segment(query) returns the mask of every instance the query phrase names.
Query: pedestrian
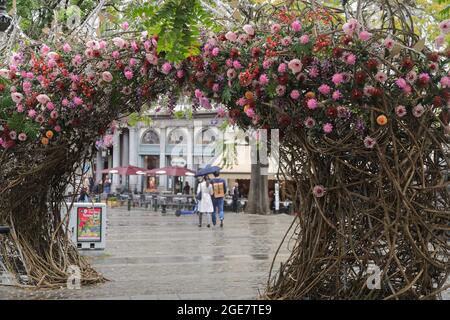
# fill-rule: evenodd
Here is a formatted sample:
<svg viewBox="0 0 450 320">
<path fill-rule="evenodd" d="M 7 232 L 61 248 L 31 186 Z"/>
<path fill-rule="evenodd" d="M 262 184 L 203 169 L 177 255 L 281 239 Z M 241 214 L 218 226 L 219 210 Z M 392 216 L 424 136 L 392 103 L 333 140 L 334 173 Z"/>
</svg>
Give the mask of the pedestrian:
<svg viewBox="0 0 450 320">
<path fill-rule="evenodd" d="M 108 178 L 107 178 L 104 184 L 104 188 L 103 190 L 105 194 L 106 192 L 107 197 L 111 192 L 111 180 Z"/>
<path fill-rule="evenodd" d="M 198 185 L 197 194 L 198 205 L 199 219 L 199 227 L 203 226 L 202 225 L 202 215 L 205 214 L 207 215 L 207 223 L 208 221 L 207 227 L 210 228 L 211 218 L 211 214 L 214 210 L 213 204 L 211 196 L 213 192 L 212 186 L 209 180 L 208 176 L 205 176 L 202 182 Z"/>
<path fill-rule="evenodd" d="M 188 182 L 186 180 L 185 185 L 183 189 L 183 194 L 187 195 L 191 194 L 190 193 L 191 188 Z"/>
<path fill-rule="evenodd" d="M 219 177 L 220 173 L 219 171 L 214 172 L 214 177 L 211 181 L 213 189 L 213 199 L 214 211 L 212 215 L 212 219 L 213 225 L 216 225 L 216 212 L 220 213 L 219 214 L 220 222 L 220 227 L 223 227 L 224 213 L 224 197 L 227 191 L 227 185 L 225 180 Z"/>
<path fill-rule="evenodd" d="M 87 188 L 83 186 L 81 190 L 80 195 L 77 201 L 80 202 L 89 202 L 88 192 L 88 188 Z"/>
<path fill-rule="evenodd" d="M 239 186 L 238 182 L 235 182 L 235 184 L 233 188 L 232 194 L 233 206 L 233 211 L 236 213 L 238 213 L 238 202 L 240 197 Z"/>
</svg>

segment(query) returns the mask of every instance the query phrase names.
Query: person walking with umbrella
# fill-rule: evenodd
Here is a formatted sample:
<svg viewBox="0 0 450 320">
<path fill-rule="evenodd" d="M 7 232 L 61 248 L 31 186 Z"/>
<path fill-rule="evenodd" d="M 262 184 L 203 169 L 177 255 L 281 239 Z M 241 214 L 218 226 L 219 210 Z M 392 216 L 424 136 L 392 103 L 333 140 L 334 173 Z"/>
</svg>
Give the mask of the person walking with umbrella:
<svg viewBox="0 0 450 320">
<path fill-rule="evenodd" d="M 225 180 L 219 177 L 220 173 L 219 170 L 214 172 L 214 177 L 211 181 L 213 188 L 213 202 L 214 210 L 212 218 L 213 225 L 216 225 L 216 212 L 218 212 L 220 220 L 220 227 L 223 227 L 224 213 L 224 198 L 227 191 L 227 184 Z"/>
<path fill-rule="evenodd" d="M 199 217 L 199 227 L 203 226 L 202 225 L 202 215 L 206 213 L 208 222 L 207 226 L 209 229 L 211 221 L 211 214 L 214 210 L 213 204 L 211 196 L 213 192 L 212 186 L 209 180 L 208 176 L 204 176 L 203 181 L 198 185 L 197 192 L 198 207 Z"/>
</svg>

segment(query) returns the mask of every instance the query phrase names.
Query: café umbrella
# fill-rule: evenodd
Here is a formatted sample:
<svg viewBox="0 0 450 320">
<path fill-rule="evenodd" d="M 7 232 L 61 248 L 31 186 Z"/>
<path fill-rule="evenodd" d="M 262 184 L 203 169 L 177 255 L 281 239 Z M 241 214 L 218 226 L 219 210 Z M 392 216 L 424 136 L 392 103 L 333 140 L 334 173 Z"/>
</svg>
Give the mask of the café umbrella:
<svg viewBox="0 0 450 320">
<path fill-rule="evenodd" d="M 177 167 L 171 166 L 173 167 L 166 167 L 155 169 L 149 170 L 148 169 L 147 174 L 152 175 L 163 175 L 179 177 L 184 176 L 182 177 L 189 176 L 194 176 L 195 172 L 186 168 L 182 167 Z M 175 189 L 175 185 L 173 185 L 174 191 Z"/>
<path fill-rule="evenodd" d="M 122 175 L 126 175 L 127 177 L 127 184 L 126 186 L 128 190 L 129 184 L 129 178 L 128 176 L 133 175 L 143 175 L 147 174 L 147 169 L 129 165 L 130 166 L 120 167 L 116 167 L 102 170 L 102 173 L 117 174 Z"/>
</svg>

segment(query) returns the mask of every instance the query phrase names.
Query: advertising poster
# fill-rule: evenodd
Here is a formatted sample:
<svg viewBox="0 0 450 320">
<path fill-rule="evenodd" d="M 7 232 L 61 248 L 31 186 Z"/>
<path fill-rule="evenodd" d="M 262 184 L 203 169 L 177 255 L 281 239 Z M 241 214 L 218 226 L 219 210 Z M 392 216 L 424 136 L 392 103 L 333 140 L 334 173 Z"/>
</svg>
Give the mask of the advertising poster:
<svg viewBox="0 0 450 320">
<path fill-rule="evenodd" d="M 98 208 L 78 207 L 77 210 L 78 223 L 77 224 L 77 241 L 81 242 L 85 241 L 94 242 L 101 242 L 101 238 L 102 236 L 101 232 L 102 214 L 102 208 Z"/>
</svg>

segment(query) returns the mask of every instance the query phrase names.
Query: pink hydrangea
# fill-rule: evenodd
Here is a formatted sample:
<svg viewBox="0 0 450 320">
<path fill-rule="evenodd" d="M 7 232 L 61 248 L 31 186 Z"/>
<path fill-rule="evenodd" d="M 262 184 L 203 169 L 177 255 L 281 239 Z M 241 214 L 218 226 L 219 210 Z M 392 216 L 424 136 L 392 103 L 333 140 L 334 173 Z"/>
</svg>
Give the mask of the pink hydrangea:
<svg viewBox="0 0 450 320">
<path fill-rule="evenodd" d="M 66 107 L 69 105 L 69 100 L 65 98 L 62 100 L 62 105 Z"/>
<path fill-rule="evenodd" d="M 176 72 L 177 77 L 181 79 L 181 77 L 182 79 L 184 75 L 184 71 L 182 70 L 177 70 L 177 74 Z"/>
<path fill-rule="evenodd" d="M 120 54 L 117 50 L 112 52 L 112 57 L 115 59 L 119 59 L 120 58 Z"/>
<path fill-rule="evenodd" d="M 75 105 L 82 105 L 83 103 L 83 102 L 82 98 L 81 98 L 77 96 L 73 98 L 73 101 Z"/>
<path fill-rule="evenodd" d="M 443 89 L 444 88 L 450 87 L 450 77 L 445 76 L 441 78 L 440 83 Z"/>
<path fill-rule="evenodd" d="M 317 67 L 313 66 L 308 72 L 308 73 L 311 78 L 315 78 L 319 76 L 319 69 Z"/>
<path fill-rule="evenodd" d="M 28 117 L 33 118 L 36 116 L 36 111 L 34 109 L 30 109 L 32 110 L 29 110 L 27 114 L 28 114 Z"/>
<path fill-rule="evenodd" d="M 318 103 L 317 100 L 312 98 L 307 101 L 307 107 L 312 110 L 316 109 L 318 107 Z"/>
<path fill-rule="evenodd" d="M 233 68 L 237 69 L 241 69 L 242 67 L 241 63 L 237 60 L 234 60 L 233 63 Z"/>
<path fill-rule="evenodd" d="M 301 23 L 297 20 L 296 20 L 291 23 L 291 27 L 294 32 L 299 32 L 301 29 Z"/>
<path fill-rule="evenodd" d="M 157 65 L 158 63 L 158 59 L 156 55 L 149 53 L 146 54 L 146 59 L 149 63 L 153 65 Z"/>
<path fill-rule="evenodd" d="M 263 63 L 263 68 L 265 69 L 269 69 L 271 67 L 272 63 L 272 61 L 270 60 L 264 60 Z"/>
</svg>

